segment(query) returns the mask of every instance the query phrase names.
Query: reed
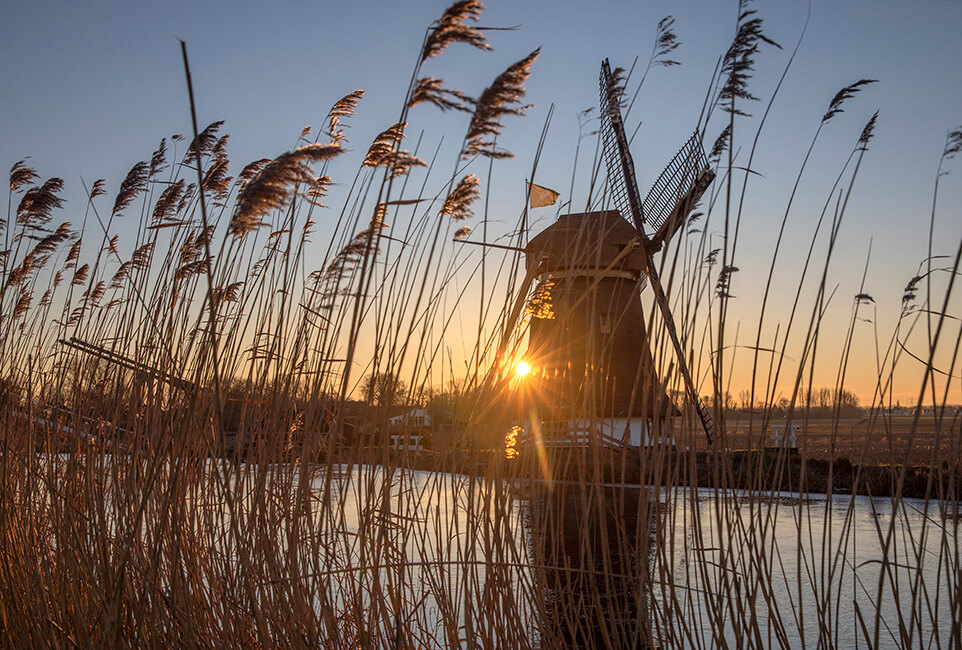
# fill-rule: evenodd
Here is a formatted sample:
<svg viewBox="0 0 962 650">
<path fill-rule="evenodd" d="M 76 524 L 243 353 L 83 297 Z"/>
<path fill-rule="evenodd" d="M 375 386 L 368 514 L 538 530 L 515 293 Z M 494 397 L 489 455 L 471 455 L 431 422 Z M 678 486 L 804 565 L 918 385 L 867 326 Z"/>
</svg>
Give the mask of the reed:
<svg viewBox="0 0 962 650">
<path fill-rule="evenodd" d="M 469 237 L 495 163 L 510 154 L 500 146 L 503 119 L 527 111 L 522 101 L 538 50 L 512 64 L 475 98 L 421 71 L 453 43 L 489 50 L 478 0 L 461 0 L 426 30 L 396 122 L 374 135 L 358 161 L 348 153 L 346 123 L 365 106 L 361 89 L 335 101 L 321 129 L 300 129 L 295 149 L 251 162 L 233 178 L 222 121 L 163 141 L 147 160 L 134 165 L 111 200 L 101 179 L 90 185 L 79 228 L 63 220 L 62 179 L 44 179 L 24 160 L 11 167 L 0 284 L 0 639 L 4 646 L 581 647 L 956 647 L 962 642 L 959 519 L 960 415 L 948 408 L 961 339 L 951 330 L 962 243 L 941 250 L 936 242 L 905 290 L 904 309 L 888 334 L 872 319 L 879 356 L 875 401 L 858 411 L 845 385 L 855 327 L 876 299 L 859 287 L 840 356 L 827 361 L 821 324 L 834 295 L 832 256 L 879 114 L 873 115 L 838 168 L 796 279 L 778 286 L 784 233 L 812 151 L 836 115 L 872 92 L 869 78 L 842 88 L 812 122 L 814 134 L 784 207 L 751 346 L 742 345 L 727 316 L 738 272 L 738 237 L 753 156 L 765 122 L 748 122 L 753 61 L 769 40 L 755 11 L 741 3 L 733 41 L 707 91 L 700 134 L 718 133 L 710 158 L 720 180 L 660 261 L 691 364 L 724 427 L 718 444 L 708 449 L 691 406 L 681 399 L 671 445 L 562 454 L 548 462 L 533 447 L 506 455 L 527 415 L 518 406 L 525 387 L 512 373 L 524 347 L 525 313 L 549 303 L 551 286 L 527 287 L 517 251 L 490 247 L 483 255 L 451 240 Z M 425 137 L 403 144 L 422 110 L 470 112 L 451 173 L 441 172 Z M 904 333 L 918 326 L 928 330 L 925 371 L 911 414 L 895 418 L 890 411 L 896 369 L 905 362 Z M 679 42 L 670 17 L 659 23 L 650 61 L 641 74 L 623 73 L 623 97 L 635 97 L 651 70 L 672 67 Z M 449 426 L 407 423 L 404 432 L 432 433 L 434 451 L 419 455 L 391 448 L 392 419 L 417 406 Z M 672 396 L 684 393 L 663 331 L 653 315 L 647 324 L 655 366 Z M 732 452 L 757 446 L 774 423 L 800 426 L 800 451 Z M 732 359 L 740 347 L 752 354 L 752 379 L 740 409 L 730 401 Z M 931 219 L 939 212 L 938 191 L 962 145 L 962 131 L 954 129 L 938 159 Z M 839 368 L 835 385 L 821 392 L 812 386 L 816 361 Z M 588 206 L 607 205 L 596 147 Z M 448 347 L 457 335 L 474 346 L 463 372 Z M 773 314 L 767 299 L 773 290 L 795 296 L 788 314 Z M 321 220 L 333 227 L 319 259 L 308 245 Z M 526 210 L 502 234 L 523 247 Z M 746 172 L 736 166 L 742 139 L 750 143 Z M 722 246 L 713 247 L 708 228 L 724 231 Z"/>
</svg>

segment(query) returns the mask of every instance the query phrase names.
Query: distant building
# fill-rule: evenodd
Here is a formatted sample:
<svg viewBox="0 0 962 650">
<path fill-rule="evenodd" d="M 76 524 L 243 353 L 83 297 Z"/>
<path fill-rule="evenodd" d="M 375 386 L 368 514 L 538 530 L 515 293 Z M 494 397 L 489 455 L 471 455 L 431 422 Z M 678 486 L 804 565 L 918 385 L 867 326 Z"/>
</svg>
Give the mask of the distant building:
<svg viewBox="0 0 962 650">
<path fill-rule="evenodd" d="M 406 407 L 404 411 L 389 418 L 389 433 L 391 449 L 398 452 L 419 453 L 433 449 L 433 434 L 436 420 L 426 407 Z"/>
<path fill-rule="evenodd" d="M 428 410 L 424 408 L 414 408 L 410 410 L 390 418 L 388 423 L 393 427 L 419 428 L 432 428 L 432 417 Z"/>
</svg>

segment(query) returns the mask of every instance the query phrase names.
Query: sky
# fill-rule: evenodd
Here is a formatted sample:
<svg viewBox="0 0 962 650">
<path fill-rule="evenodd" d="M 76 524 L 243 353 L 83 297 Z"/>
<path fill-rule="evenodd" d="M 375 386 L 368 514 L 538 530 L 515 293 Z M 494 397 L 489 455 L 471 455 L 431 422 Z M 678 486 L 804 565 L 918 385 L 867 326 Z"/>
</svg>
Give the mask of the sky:
<svg viewBox="0 0 962 650">
<path fill-rule="evenodd" d="M 187 42 L 200 124 L 222 119 L 231 137 L 231 159 L 238 165 L 293 148 L 304 125 L 319 125 L 335 100 L 360 87 L 367 92 L 347 136 L 359 156 L 376 133 L 395 122 L 426 27 L 444 11 L 447 2 L 323 2 L 101 1 L 86 3 L 38 1 L 0 6 L 0 165 L 9 166 L 28 155 L 42 177 L 61 176 L 66 180 L 67 214 L 84 206 L 82 182 L 105 177 L 113 193 L 132 164 L 150 155 L 162 137 L 191 131 L 179 39 Z M 758 97 L 737 124 L 736 166 L 745 166 L 756 127 L 800 37 L 800 45 L 762 130 L 752 167 L 736 253 L 729 318 L 739 333 L 734 345 L 753 344 L 761 295 L 779 225 L 798 169 L 827 105 L 839 89 L 864 77 L 879 80 L 848 101 L 820 136 L 793 207 L 779 259 L 763 341 L 785 324 L 814 225 L 866 121 L 879 110 L 875 137 L 859 169 L 832 256 L 827 285 L 833 296 L 826 313 L 813 384 L 833 386 L 855 293 L 869 293 L 874 299 L 857 323 L 847 386 L 865 402 L 871 402 L 876 373 L 876 337 L 883 347 L 899 321 L 903 288 L 926 256 L 935 178 L 947 131 L 962 125 L 962 38 L 962 1 L 913 2 L 760 0 L 752 5 L 764 22 L 764 31 L 783 48 L 762 47 L 750 89 Z M 733 37 L 738 8 L 734 2 L 490 1 L 480 25 L 518 29 L 486 32 L 494 50 L 486 54 L 458 44 L 425 65 L 424 72 L 475 96 L 503 69 L 537 47 L 543 48 L 527 85 L 528 115 L 506 120 L 502 143 L 517 156 L 496 165 L 488 213 L 492 223 L 513 224 L 520 213 L 539 135 L 550 107 L 554 113 L 535 181 L 559 191 L 575 212 L 585 207 L 592 138 L 585 136 L 572 188 L 580 112 L 597 104 L 598 63 L 606 57 L 622 68 L 648 59 L 658 20 L 672 14 L 681 46 L 673 55 L 682 65 L 652 70 L 627 121 L 639 184 L 644 193 L 696 124 L 716 63 Z M 954 255 L 962 235 L 962 158 L 946 164 L 949 174 L 941 177 L 934 229 L 934 255 Z M 457 147 L 467 118 L 423 106 L 413 109 L 408 134 L 424 132 L 427 146 Z M 922 364 L 906 362 L 894 395 L 904 403 L 916 397 Z M 732 387 L 744 385 L 748 354 L 736 348 Z M 557 210 L 532 211 L 532 233 L 551 223 Z M 924 356 L 920 331 L 904 340 L 907 349 Z M 720 245 L 721 222 L 715 217 L 708 227 L 712 245 Z M 710 142 L 724 126 L 717 117 L 706 132 Z M 938 356 L 936 366 L 949 367 L 951 346 Z M 817 267 L 823 267 L 826 246 L 818 238 Z M 803 291 L 803 308 L 810 313 L 814 292 Z M 958 379 L 948 401 L 962 402 Z M 949 274 L 936 273 L 937 289 L 945 286 Z M 955 340 L 959 321 L 950 321 L 948 333 Z M 957 298 L 948 313 L 962 316 Z M 734 173 L 739 190 L 745 172 Z M 864 288 L 861 279 L 871 245 Z"/>
</svg>

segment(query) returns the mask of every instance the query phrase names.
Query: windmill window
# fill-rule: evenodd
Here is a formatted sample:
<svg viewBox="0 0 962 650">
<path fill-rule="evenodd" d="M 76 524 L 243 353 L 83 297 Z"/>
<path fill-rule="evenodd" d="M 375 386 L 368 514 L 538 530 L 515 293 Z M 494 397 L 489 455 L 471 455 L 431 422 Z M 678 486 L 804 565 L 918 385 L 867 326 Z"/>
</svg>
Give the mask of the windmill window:
<svg viewBox="0 0 962 650">
<path fill-rule="evenodd" d="M 600 332 L 604 334 L 610 334 L 611 331 L 609 318 L 607 313 L 601 313 L 600 316 Z"/>
</svg>

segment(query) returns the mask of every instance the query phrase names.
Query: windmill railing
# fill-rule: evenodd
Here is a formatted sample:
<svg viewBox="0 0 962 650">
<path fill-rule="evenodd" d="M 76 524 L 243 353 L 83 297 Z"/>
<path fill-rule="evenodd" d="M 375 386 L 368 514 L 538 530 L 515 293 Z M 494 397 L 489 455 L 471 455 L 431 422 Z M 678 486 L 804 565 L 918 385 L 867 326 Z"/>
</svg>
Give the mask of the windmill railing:
<svg viewBox="0 0 962 650">
<path fill-rule="evenodd" d="M 562 419 L 543 420 L 539 421 L 540 437 L 540 444 L 547 448 L 575 448 L 592 447 L 621 448 L 625 447 L 625 441 L 605 432 L 605 424 L 601 421 L 583 418 L 560 418 Z M 518 438 L 518 445 L 525 446 L 535 444 L 536 437 L 526 429 Z"/>
<path fill-rule="evenodd" d="M 680 201 L 689 194 L 695 185 L 701 172 L 707 167 L 707 158 L 704 153 L 697 131 L 686 142 L 671 160 L 657 179 L 643 202 L 646 225 L 650 232 L 657 233 L 665 226 Z"/>
</svg>

